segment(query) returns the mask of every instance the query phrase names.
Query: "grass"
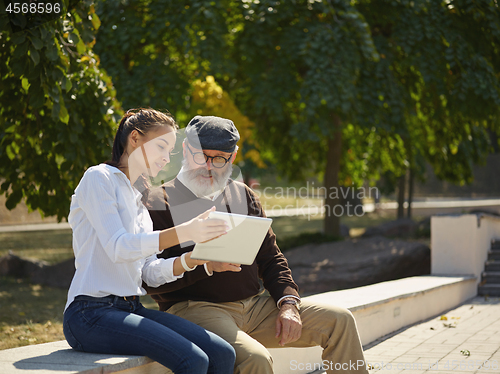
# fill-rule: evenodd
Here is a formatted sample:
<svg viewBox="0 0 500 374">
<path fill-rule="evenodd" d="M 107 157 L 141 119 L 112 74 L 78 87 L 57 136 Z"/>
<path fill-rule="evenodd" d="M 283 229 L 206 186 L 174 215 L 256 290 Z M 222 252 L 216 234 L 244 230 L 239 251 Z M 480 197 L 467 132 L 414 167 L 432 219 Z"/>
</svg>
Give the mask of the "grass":
<svg viewBox="0 0 500 374">
<path fill-rule="evenodd" d="M 62 312 L 66 299 L 66 290 L 58 289 L 31 284 L 25 280 L 2 277 L 0 281 L 0 349 L 4 349 L 64 339 L 62 332 Z"/>
<path fill-rule="evenodd" d="M 34 344 L 56 341 L 64 339 L 62 326 L 63 312 L 67 297 L 67 290 L 32 284 L 28 280 L 9 277 L 0 277 L 0 350 Z M 147 295 L 141 299 L 144 306 L 153 309 L 158 309 L 156 303 Z"/>
<path fill-rule="evenodd" d="M 55 341 L 64 339 L 62 328 L 62 318 L 67 296 L 67 290 L 32 284 L 27 280 L 7 277 L 0 277 L 0 349 L 7 349 L 27 345 Z M 0 257 L 11 251 L 18 256 L 46 261 L 51 264 L 57 263 L 73 256 L 71 245 L 71 230 L 56 230 L 52 231 L 0 233 L 0 241 L 2 245 Z M 294 217 L 274 217 L 272 226 L 278 238 L 278 244 L 285 249 L 290 247 L 313 242 L 322 242 L 336 239 L 322 234 L 323 217 L 310 217 L 296 216 Z M 366 227 L 380 224 L 394 219 L 394 215 L 385 213 L 373 213 L 358 217 L 345 217 L 340 221 L 350 227 L 352 233 L 362 233 Z M 142 298 L 143 303 L 147 308 L 157 309 L 157 305 L 148 295 Z"/>
<path fill-rule="evenodd" d="M 62 331 L 62 313 L 66 302 L 67 290 L 31 284 L 27 280 L 8 277 L 0 277 L 0 349 L 12 348 L 32 344 L 42 343 L 64 339 Z M 11 251 L 21 257 L 45 261 L 50 264 L 54 264 L 72 257 L 73 255 L 71 244 L 72 239 L 71 230 L 55 230 L 51 231 L 16 232 L 0 233 L 0 241 L 2 245 L 0 257 Z"/>
<path fill-rule="evenodd" d="M 32 284 L 27 279 L 17 279 L 10 277 L 0 277 L 0 349 L 14 348 L 26 345 L 50 342 L 64 339 L 62 328 L 63 311 L 67 298 L 67 290 Z M 2 245 L 0 257 L 11 251 L 21 257 L 45 261 L 51 265 L 67 259 L 73 257 L 71 230 L 53 230 L 51 231 L 18 232 L 0 233 L 0 241 Z M 141 301 L 145 306 L 157 310 L 157 304 L 148 296 L 144 296 Z"/>
<path fill-rule="evenodd" d="M 3 245 L 0 249 L 0 257 L 6 254 L 10 251 L 21 257 L 46 261 L 50 264 L 54 264 L 73 257 L 72 246 L 72 234 L 69 228 L 64 230 L 42 231 L 20 232 L 14 232 L 0 233 L 0 241 Z"/>
</svg>

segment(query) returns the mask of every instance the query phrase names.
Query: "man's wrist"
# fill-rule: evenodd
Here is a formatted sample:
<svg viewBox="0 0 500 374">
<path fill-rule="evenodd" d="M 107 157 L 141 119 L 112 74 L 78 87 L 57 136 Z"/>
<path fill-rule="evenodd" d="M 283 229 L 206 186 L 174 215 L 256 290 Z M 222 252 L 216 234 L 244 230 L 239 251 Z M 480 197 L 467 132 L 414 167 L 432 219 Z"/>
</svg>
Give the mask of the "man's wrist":
<svg viewBox="0 0 500 374">
<path fill-rule="evenodd" d="M 291 301 L 295 301 L 297 304 L 297 308 L 300 308 L 300 304 L 301 300 L 300 297 L 293 295 L 286 295 L 282 297 L 277 301 L 277 305 L 278 309 L 280 309 L 284 301 L 290 300 Z"/>
<path fill-rule="evenodd" d="M 285 299 L 281 304 L 280 311 L 285 305 L 289 305 L 293 307 L 299 312 L 300 310 L 300 306 L 296 299 Z"/>
</svg>

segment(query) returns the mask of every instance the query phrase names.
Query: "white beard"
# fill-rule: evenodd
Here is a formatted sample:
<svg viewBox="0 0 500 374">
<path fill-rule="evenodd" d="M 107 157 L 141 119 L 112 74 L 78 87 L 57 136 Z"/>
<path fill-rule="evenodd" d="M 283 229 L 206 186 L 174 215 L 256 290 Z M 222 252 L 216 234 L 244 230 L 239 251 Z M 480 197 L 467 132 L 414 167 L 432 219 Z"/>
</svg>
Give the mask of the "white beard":
<svg viewBox="0 0 500 374">
<path fill-rule="evenodd" d="M 183 174 L 187 187 L 199 197 L 204 197 L 212 194 L 225 188 L 232 172 L 232 164 L 229 164 L 223 174 L 219 174 L 215 171 L 212 171 L 202 167 L 194 169 L 190 169 L 189 165 L 185 159 L 182 160 Z M 213 178 L 204 180 L 203 178 L 199 178 L 199 176 L 203 176 L 207 177 L 211 175 Z"/>
</svg>

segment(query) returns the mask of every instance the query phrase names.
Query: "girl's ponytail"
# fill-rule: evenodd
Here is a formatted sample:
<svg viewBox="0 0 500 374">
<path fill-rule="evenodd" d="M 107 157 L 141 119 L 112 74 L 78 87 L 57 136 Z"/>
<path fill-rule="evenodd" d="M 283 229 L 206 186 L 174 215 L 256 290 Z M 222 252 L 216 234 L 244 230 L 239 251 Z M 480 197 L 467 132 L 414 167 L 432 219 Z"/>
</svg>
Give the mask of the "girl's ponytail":
<svg viewBox="0 0 500 374">
<path fill-rule="evenodd" d="M 127 120 L 135 114 L 129 110 L 123 117 L 120 122 L 119 126 L 114 139 L 112 151 L 112 156 L 111 160 L 107 162 L 110 165 L 117 167 L 124 152 L 128 135 L 125 130 Z"/>
</svg>

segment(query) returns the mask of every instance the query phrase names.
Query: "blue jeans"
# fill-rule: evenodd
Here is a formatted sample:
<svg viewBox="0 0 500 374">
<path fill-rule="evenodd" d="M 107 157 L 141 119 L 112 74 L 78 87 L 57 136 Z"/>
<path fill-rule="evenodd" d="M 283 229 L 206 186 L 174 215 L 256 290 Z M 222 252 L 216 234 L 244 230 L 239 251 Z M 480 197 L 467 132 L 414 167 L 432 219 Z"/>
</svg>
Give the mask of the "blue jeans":
<svg viewBox="0 0 500 374">
<path fill-rule="evenodd" d="M 71 347 L 77 351 L 123 355 L 141 355 L 149 357 L 170 369 L 176 374 L 197 374 L 202 373 L 233 374 L 235 359 L 235 351 L 228 343 L 218 336 L 180 317 L 167 313 L 145 308 L 139 301 L 139 297 L 127 297 L 109 296 L 101 298 L 86 296 L 78 296 L 65 311 L 64 316 L 63 328 L 66 339 Z"/>
</svg>

